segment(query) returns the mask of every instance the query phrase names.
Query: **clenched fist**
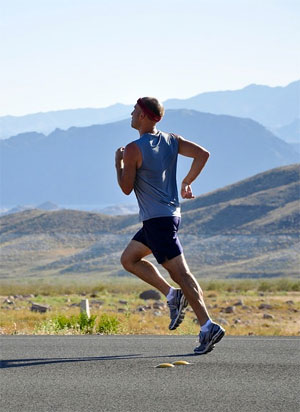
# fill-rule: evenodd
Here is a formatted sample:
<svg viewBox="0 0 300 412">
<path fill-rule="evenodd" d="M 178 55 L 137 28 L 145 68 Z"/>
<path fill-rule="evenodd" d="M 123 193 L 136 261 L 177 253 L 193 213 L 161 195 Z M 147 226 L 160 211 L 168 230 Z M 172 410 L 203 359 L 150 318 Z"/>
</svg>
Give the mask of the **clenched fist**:
<svg viewBox="0 0 300 412">
<path fill-rule="evenodd" d="M 115 153 L 115 161 L 116 163 L 120 163 L 123 158 L 125 148 L 123 147 L 121 147 L 117 149 Z"/>
<path fill-rule="evenodd" d="M 195 197 L 192 192 L 192 190 L 191 185 L 183 181 L 181 185 L 181 195 L 183 199 L 191 199 Z"/>
</svg>

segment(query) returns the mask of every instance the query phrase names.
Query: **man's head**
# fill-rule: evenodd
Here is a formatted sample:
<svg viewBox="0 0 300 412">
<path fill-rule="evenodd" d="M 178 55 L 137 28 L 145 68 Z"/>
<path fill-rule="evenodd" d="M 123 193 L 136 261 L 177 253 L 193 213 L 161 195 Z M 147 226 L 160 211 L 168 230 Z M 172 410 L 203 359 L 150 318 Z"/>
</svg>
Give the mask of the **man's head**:
<svg viewBox="0 0 300 412">
<path fill-rule="evenodd" d="M 156 98 L 152 97 L 144 97 L 138 99 L 133 111 L 131 114 L 132 117 L 131 126 L 136 129 L 140 129 L 141 125 L 146 126 L 153 126 L 160 121 L 164 114 L 164 110 L 163 106 Z"/>
</svg>

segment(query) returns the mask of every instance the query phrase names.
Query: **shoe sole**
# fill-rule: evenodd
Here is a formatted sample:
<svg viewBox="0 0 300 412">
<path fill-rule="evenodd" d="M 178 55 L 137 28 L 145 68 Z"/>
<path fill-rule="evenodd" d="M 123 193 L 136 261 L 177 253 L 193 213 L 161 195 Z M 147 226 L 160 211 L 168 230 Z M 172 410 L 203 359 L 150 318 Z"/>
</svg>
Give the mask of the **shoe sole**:
<svg viewBox="0 0 300 412">
<path fill-rule="evenodd" d="M 206 354 L 212 351 L 215 347 L 215 345 L 212 345 L 206 353 Z"/>
<path fill-rule="evenodd" d="M 213 350 L 215 344 L 219 342 L 224 336 L 225 335 L 225 331 L 226 330 L 220 329 L 218 333 L 215 335 L 213 337 L 211 341 L 207 346 L 202 352 L 198 352 L 195 348 L 194 353 L 196 355 L 201 355 L 209 352 L 212 350 Z"/>
<path fill-rule="evenodd" d="M 180 303 L 177 317 L 173 320 L 172 321 L 169 326 L 169 330 L 175 330 L 182 322 L 185 316 L 185 310 L 188 305 L 188 302 L 186 298 L 182 295 Z"/>
</svg>

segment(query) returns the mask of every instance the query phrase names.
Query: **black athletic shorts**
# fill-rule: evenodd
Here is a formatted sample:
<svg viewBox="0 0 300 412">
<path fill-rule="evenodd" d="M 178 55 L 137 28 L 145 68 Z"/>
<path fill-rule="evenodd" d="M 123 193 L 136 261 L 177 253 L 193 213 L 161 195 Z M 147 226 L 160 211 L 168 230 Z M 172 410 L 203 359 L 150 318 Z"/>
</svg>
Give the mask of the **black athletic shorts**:
<svg viewBox="0 0 300 412">
<path fill-rule="evenodd" d="M 180 217 L 174 216 L 169 217 L 160 217 L 147 220 L 143 222 L 143 226 L 135 235 L 132 240 L 134 240 L 142 243 L 150 249 L 158 262 L 160 264 L 177 256 L 183 252 L 183 249 L 177 236 L 177 232 L 180 224 Z"/>
</svg>

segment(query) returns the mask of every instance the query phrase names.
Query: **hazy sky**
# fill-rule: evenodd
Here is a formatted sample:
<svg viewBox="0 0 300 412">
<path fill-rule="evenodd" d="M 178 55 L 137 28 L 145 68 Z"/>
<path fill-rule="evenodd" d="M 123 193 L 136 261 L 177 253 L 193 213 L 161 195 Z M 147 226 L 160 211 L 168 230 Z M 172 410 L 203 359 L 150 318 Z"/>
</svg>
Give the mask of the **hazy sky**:
<svg viewBox="0 0 300 412">
<path fill-rule="evenodd" d="M 207 91 L 237 89 L 252 83 L 274 86 L 287 84 L 299 78 L 300 67 L 298 58 L 300 39 L 299 32 L 300 2 L 295 0 L 48 0 L 0 0 L 0 49 L 1 53 L 0 76 L 0 115 L 20 115 L 42 111 L 84 107 L 103 107 L 116 103 L 134 103 L 139 96 L 153 95 L 162 100 L 173 97 L 186 98 Z"/>
</svg>

